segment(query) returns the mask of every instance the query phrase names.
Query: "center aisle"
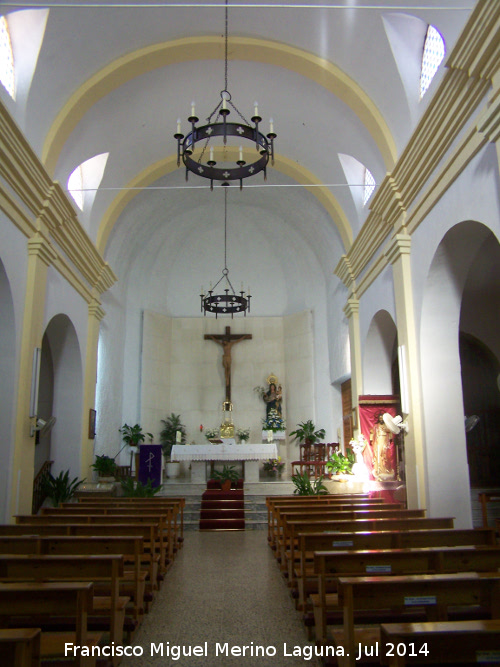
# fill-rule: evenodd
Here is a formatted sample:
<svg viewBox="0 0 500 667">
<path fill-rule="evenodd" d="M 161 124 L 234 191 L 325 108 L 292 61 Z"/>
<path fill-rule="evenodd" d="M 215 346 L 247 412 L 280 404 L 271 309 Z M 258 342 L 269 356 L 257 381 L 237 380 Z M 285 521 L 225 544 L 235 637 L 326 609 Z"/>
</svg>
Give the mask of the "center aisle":
<svg viewBox="0 0 500 667">
<path fill-rule="evenodd" d="M 241 667 L 241 663 L 263 667 L 290 667 L 307 664 L 316 667 L 321 664 L 318 658 L 307 659 L 313 646 L 307 641 L 300 614 L 296 609 L 267 542 L 267 531 L 258 530 L 241 532 L 189 532 L 185 534 L 185 542 L 165 580 L 151 610 L 134 638 L 133 645 L 144 650 L 143 656 L 125 658 L 120 665 L 124 667 L 135 667 L 175 665 L 182 667 L 213 666 Z M 207 645 L 207 655 L 182 657 L 182 649 L 188 652 L 198 646 L 205 648 L 205 641 Z M 163 658 L 158 654 L 151 656 L 151 643 L 163 646 Z M 172 646 L 180 647 L 181 655 L 177 660 L 167 653 Z M 237 647 L 242 650 L 248 646 L 246 656 L 231 655 L 231 647 Z M 257 657 L 256 646 L 262 646 L 268 653 L 267 657 Z M 292 655 L 297 646 L 301 655 Z"/>
</svg>

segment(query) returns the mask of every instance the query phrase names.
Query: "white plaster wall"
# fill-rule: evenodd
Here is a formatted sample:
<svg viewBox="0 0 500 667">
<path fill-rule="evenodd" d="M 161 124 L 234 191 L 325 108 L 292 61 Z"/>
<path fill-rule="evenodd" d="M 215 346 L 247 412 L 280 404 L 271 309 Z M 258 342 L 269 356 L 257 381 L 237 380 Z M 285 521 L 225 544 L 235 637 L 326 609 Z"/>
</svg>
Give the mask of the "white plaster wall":
<svg viewBox="0 0 500 667">
<path fill-rule="evenodd" d="M 173 412 L 180 415 L 186 427 L 188 442 L 205 443 L 206 439 L 199 427 L 214 428 L 220 425 L 222 418 L 222 403 L 225 398 L 225 382 L 222 364 L 222 347 L 213 341 L 204 339 L 204 334 L 223 334 L 226 326 L 231 326 L 231 334 L 251 333 L 253 339 L 241 341 L 232 347 L 232 386 L 233 418 L 236 428 L 251 428 L 250 441 L 261 442 L 261 421 L 265 416 L 265 404 L 254 390 L 255 386 L 264 386 L 267 377 L 273 372 L 284 385 L 284 411 L 286 411 L 287 393 L 285 373 L 282 318 L 237 318 L 233 319 L 195 318 L 173 318 L 147 310 L 144 314 L 142 357 L 141 423 L 146 430 L 151 431 L 157 438 L 162 427 L 161 420 Z"/>
</svg>

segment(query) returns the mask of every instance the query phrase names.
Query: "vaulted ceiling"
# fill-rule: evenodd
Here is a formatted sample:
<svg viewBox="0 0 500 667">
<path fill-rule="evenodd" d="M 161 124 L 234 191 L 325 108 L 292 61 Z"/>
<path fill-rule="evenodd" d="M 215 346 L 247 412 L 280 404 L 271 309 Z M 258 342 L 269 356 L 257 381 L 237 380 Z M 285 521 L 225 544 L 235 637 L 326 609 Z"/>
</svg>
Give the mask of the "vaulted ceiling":
<svg viewBox="0 0 500 667">
<path fill-rule="evenodd" d="M 228 264 L 233 279 L 254 285 L 262 298 L 254 300 L 256 314 L 288 313 L 311 305 L 307 294 L 326 284 L 341 255 L 349 248 L 368 212 L 355 203 L 338 154 L 351 156 L 367 167 L 379 184 L 405 146 L 442 74 L 443 63 L 426 97 L 418 99 L 418 65 L 425 26 L 432 23 L 442 34 L 449 53 L 472 9 L 472 0 L 409 1 L 341 0 L 335 3 L 250 3 L 233 0 L 228 9 L 228 89 L 241 114 L 250 119 L 257 99 L 264 132 L 272 116 L 277 134 L 275 167 L 269 167 L 266 182 L 260 174 L 228 192 Z M 224 84 L 225 2 L 71 3 L 29 3 L 29 7 L 49 8 L 45 31 L 28 96 L 21 105 L 1 96 L 52 177 L 66 187 L 69 175 L 78 165 L 97 154 L 110 153 L 92 207 L 79 215 L 82 224 L 121 280 L 140 279 L 144 301 L 154 301 L 165 285 L 184 284 L 164 302 L 164 309 L 172 315 L 197 316 L 199 286 L 217 278 L 223 262 L 224 189 L 216 185 L 211 193 L 206 182 L 191 175 L 188 182 L 176 162 L 176 120 L 180 118 L 185 133 L 192 99 L 199 117 L 206 119 L 218 103 Z M 23 9 L 23 4 L 6 5 L 4 13 Z"/>
</svg>

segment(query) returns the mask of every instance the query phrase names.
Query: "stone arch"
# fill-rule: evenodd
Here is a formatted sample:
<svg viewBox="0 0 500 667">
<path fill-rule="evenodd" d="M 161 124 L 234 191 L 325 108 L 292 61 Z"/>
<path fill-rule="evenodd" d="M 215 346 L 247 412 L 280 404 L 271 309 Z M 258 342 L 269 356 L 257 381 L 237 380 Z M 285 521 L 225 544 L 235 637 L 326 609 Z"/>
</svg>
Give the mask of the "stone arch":
<svg viewBox="0 0 500 667">
<path fill-rule="evenodd" d="M 15 370 L 15 361 L 16 357 L 15 348 L 15 320 L 14 305 L 11 287 L 3 264 L 0 259 L 0 376 L 2 380 L 0 384 L 0 456 L 3 464 L 0 468 L 0 507 L 4 509 L 0 520 L 6 523 L 10 519 L 7 515 L 10 482 L 9 473 L 12 468 L 10 464 L 13 451 L 14 429 L 14 399 L 16 395 Z"/>
<path fill-rule="evenodd" d="M 80 346 L 75 327 L 67 315 L 59 313 L 51 319 L 46 328 L 42 341 L 42 351 L 38 410 L 43 418 L 54 416 L 57 420 L 51 432 L 49 442 L 39 444 L 41 454 L 36 456 L 40 459 L 42 454 L 54 462 L 52 468 L 55 476 L 62 470 L 70 469 L 70 476 L 78 476 L 80 469 L 80 460 L 83 390 L 83 373 Z"/>
<path fill-rule="evenodd" d="M 440 242 L 431 263 L 424 290 L 420 337 L 420 345 L 425 444 L 426 481 L 429 513 L 435 516 L 455 516 L 455 527 L 472 527 L 472 519 L 464 415 L 463 395 L 459 346 L 459 332 L 464 294 L 470 272 L 474 267 L 478 275 L 482 273 L 481 254 L 484 248 L 493 243 L 498 247 L 498 242 L 487 227 L 475 221 L 466 221 L 457 224 L 448 231 Z M 491 293 L 494 282 L 491 275 L 483 275 L 482 288 Z M 476 295 L 476 317 L 481 318 L 480 308 L 484 308 L 487 298 L 478 300 Z"/>
</svg>

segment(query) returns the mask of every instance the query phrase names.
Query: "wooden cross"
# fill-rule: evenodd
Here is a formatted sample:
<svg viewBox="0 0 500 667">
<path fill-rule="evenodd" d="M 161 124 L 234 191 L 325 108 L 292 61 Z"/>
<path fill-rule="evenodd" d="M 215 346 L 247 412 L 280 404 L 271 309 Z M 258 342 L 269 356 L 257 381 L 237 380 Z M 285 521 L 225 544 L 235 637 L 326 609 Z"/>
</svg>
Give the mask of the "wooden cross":
<svg viewBox="0 0 500 667">
<path fill-rule="evenodd" d="M 214 335 L 205 333 L 204 340 L 210 339 L 222 346 L 223 350 L 222 363 L 224 369 L 226 390 L 226 401 L 231 401 L 231 349 L 233 345 L 246 339 L 252 339 L 252 334 L 230 334 L 230 326 L 225 326 L 225 334 Z"/>
</svg>

